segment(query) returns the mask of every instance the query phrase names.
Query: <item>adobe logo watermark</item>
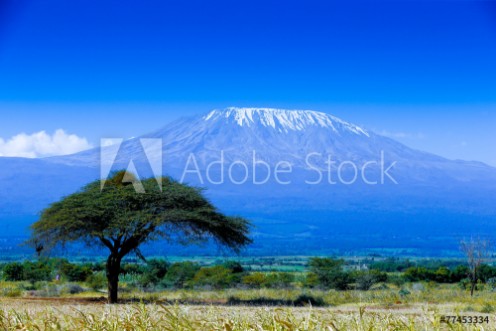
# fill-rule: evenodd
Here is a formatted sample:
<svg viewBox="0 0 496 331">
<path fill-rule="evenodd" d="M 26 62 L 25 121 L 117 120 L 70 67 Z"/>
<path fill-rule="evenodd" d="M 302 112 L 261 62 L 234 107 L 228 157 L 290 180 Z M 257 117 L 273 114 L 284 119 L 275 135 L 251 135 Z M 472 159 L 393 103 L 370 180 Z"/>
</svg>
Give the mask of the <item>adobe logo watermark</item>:
<svg viewBox="0 0 496 331">
<path fill-rule="evenodd" d="M 372 185 L 383 185 L 387 182 L 397 185 L 397 181 L 390 172 L 396 165 L 397 161 L 387 163 L 384 150 L 375 160 L 354 161 L 350 160 L 334 160 L 333 156 L 315 152 L 308 153 L 304 159 L 304 164 L 298 164 L 299 174 L 295 177 L 291 177 L 293 172 L 293 164 L 288 160 L 273 161 L 269 163 L 260 159 L 256 151 L 252 150 L 252 155 L 240 159 L 236 158 L 227 158 L 223 150 L 219 150 L 220 154 L 218 158 L 214 157 L 200 167 L 195 153 L 190 153 L 184 165 L 181 178 L 179 182 L 184 183 L 187 177 L 201 184 L 218 185 L 226 183 L 240 185 L 247 183 L 255 185 L 262 185 L 270 182 L 285 185 L 292 184 L 292 179 L 301 180 L 301 171 L 305 172 L 304 185 L 318 185 L 323 184 L 334 185 L 338 184 L 347 185 L 361 184 Z M 101 161 L 101 189 L 104 188 L 106 180 L 117 163 L 120 169 L 125 168 L 126 172 L 123 182 L 131 183 L 137 193 L 145 193 L 145 189 L 139 177 L 130 174 L 138 174 L 135 160 L 141 167 L 145 162 L 152 171 L 161 191 L 162 191 L 163 153 L 163 140 L 159 138 L 146 138 L 134 139 L 126 148 L 121 148 L 124 142 L 123 138 L 114 138 L 110 139 L 102 139 L 100 151 Z M 180 167 L 181 159 L 175 164 Z M 125 153 L 132 152 L 132 157 Z"/>
<path fill-rule="evenodd" d="M 163 154 L 162 150 L 163 142 L 162 138 L 140 138 L 139 142 L 144 153 L 145 158 L 151 169 L 159 187 L 160 191 L 162 191 L 162 184 Z M 103 189 L 106 181 L 115 163 L 124 140 L 121 138 L 106 138 L 101 139 L 100 152 L 100 169 L 101 189 Z M 145 193 L 144 187 L 138 176 L 134 177 L 128 174 L 138 174 L 133 158 L 125 161 L 127 163 L 126 169 L 126 175 L 123 179 L 123 182 L 132 183 L 136 192 L 139 193 Z"/>
</svg>

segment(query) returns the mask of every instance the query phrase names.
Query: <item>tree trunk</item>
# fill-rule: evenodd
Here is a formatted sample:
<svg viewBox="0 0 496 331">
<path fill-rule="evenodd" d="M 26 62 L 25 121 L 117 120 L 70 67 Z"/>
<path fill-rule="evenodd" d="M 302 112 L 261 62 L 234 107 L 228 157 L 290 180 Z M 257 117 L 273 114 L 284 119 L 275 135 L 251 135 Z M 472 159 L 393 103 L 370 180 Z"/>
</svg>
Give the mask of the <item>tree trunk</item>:
<svg viewBox="0 0 496 331">
<path fill-rule="evenodd" d="M 116 254 L 112 253 L 108 258 L 106 268 L 106 273 L 108 284 L 108 304 L 114 304 L 118 302 L 118 288 L 120 269 L 121 258 Z"/>
<path fill-rule="evenodd" d="M 478 280 L 477 273 L 477 269 L 474 268 L 474 270 L 472 270 L 472 273 L 470 278 L 471 282 L 471 290 L 470 292 L 472 297 L 473 297 L 475 289 L 476 289 L 477 281 Z"/>
</svg>

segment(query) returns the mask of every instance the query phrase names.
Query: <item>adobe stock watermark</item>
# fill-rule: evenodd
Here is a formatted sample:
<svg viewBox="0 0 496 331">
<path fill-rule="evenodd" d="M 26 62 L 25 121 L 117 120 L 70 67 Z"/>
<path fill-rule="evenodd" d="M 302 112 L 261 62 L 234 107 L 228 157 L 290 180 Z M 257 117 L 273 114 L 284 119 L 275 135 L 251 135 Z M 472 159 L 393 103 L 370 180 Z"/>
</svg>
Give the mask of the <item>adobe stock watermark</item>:
<svg viewBox="0 0 496 331">
<path fill-rule="evenodd" d="M 290 179 L 282 179 L 281 175 L 293 174 L 293 164 L 286 160 L 278 161 L 272 166 L 267 162 L 258 158 L 254 150 L 249 161 L 240 160 L 226 161 L 224 150 L 220 152 L 219 158 L 206 164 L 203 172 L 194 153 L 190 153 L 187 160 L 181 176 L 181 182 L 193 178 L 202 185 L 206 183 L 216 185 L 228 183 L 239 185 L 249 183 L 257 185 L 267 184 L 272 178 L 275 183 L 282 185 L 288 185 L 292 183 Z M 383 185 L 389 182 L 398 185 L 397 181 L 391 173 L 397 162 L 386 163 L 384 150 L 380 152 L 379 159 L 358 163 L 350 160 L 337 162 L 330 154 L 325 156 L 316 152 L 308 153 L 304 159 L 303 168 L 315 179 L 305 179 L 304 183 L 308 185 L 318 185 L 324 183 L 332 185 L 340 184 L 347 185 L 353 185 L 360 181 L 367 185 Z M 322 166 L 315 163 L 315 158 L 320 158 Z M 375 177 L 371 176 L 367 171 L 375 172 Z M 263 169 L 261 173 L 259 168 Z"/>
<path fill-rule="evenodd" d="M 262 185 L 269 183 L 275 183 L 281 185 L 288 185 L 293 183 L 296 167 L 299 175 L 305 173 L 303 184 L 310 185 L 328 184 L 333 185 L 339 184 L 346 185 L 352 185 L 358 183 L 369 185 L 382 185 L 388 183 L 399 184 L 391 172 L 396 165 L 396 161 L 387 163 L 385 159 L 385 153 L 382 151 L 376 160 L 355 162 L 350 160 L 344 161 L 336 161 L 332 155 L 325 155 L 315 152 L 308 153 L 305 157 L 296 158 L 301 161 L 295 166 L 295 161 L 283 160 L 269 162 L 262 160 L 256 151 L 252 151 L 251 155 L 242 159 L 228 158 L 225 151 L 221 150 L 215 157 L 209 158 L 209 163 L 203 158 L 198 158 L 194 153 L 190 153 L 182 166 L 175 163 L 176 167 L 182 168 L 180 182 L 196 182 L 202 185 L 216 185 L 227 184 L 241 185 L 245 184 Z M 119 153 L 124 140 L 120 138 L 101 139 L 101 189 L 103 189 L 110 173 L 118 164 L 120 168 L 125 164 L 126 176 L 122 181 L 132 184 L 137 193 L 145 193 L 145 189 L 141 181 L 135 163 L 139 160 L 131 159 L 126 159 L 126 153 Z M 163 141 L 159 138 L 140 138 L 139 146 L 133 145 L 134 152 L 140 148 L 143 153 L 134 153 L 134 157 L 139 158 L 140 164 L 146 162 L 151 169 L 161 191 L 162 189 L 163 163 Z"/>
<path fill-rule="evenodd" d="M 141 138 L 139 140 L 144 156 L 156 179 L 160 191 L 162 191 L 163 161 L 163 140 L 160 138 Z M 101 183 L 100 187 L 102 191 L 113 167 L 114 166 L 124 139 L 120 138 L 107 138 L 101 139 L 100 154 L 100 175 Z M 145 193 L 145 189 L 140 179 L 133 159 L 123 160 L 127 163 L 126 170 L 126 174 L 123 179 L 123 183 L 131 183 L 137 193 Z M 131 174 L 136 174 L 135 178 Z"/>
</svg>

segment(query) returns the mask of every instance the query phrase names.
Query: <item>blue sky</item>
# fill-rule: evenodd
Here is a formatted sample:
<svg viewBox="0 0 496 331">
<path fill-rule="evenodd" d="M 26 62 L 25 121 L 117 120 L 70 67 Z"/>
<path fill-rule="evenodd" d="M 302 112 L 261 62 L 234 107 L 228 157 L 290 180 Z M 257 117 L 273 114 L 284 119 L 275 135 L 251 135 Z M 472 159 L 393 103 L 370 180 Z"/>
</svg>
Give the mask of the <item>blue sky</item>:
<svg viewBox="0 0 496 331">
<path fill-rule="evenodd" d="M 44 130 L 51 134 L 58 128 L 87 139 L 88 144 L 97 144 L 100 137 L 130 137 L 157 129 L 176 117 L 228 106 L 255 106 L 314 109 L 327 112 L 400 140 L 410 146 L 453 158 L 479 160 L 496 165 L 496 2 L 491 1 L 324 1 L 159 1 L 1 0 L 0 6 L 0 137 L 5 141 L 22 132 L 30 134 Z"/>
</svg>

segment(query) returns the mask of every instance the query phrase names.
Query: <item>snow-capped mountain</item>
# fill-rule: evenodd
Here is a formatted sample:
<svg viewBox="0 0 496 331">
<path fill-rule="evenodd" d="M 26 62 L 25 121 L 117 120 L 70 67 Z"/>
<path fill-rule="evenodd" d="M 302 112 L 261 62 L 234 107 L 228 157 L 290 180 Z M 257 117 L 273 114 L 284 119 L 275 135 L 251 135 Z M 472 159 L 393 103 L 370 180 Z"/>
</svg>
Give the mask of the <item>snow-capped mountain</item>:
<svg viewBox="0 0 496 331">
<path fill-rule="evenodd" d="M 348 131 L 360 135 L 370 136 L 367 132 L 358 126 L 348 123 L 338 118 L 328 114 L 320 112 L 308 110 L 290 110 L 266 108 L 244 108 L 230 107 L 223 110 L 213 110 L 202 118 L 206 121 L 218 121 L 235 122 L 240 126 L 255 126 L 260 125 L 266 128 L 271 128 L 281 133 L 291 131 L 303 131 L 311 127 L 318 127 L 330 129 L 336 133 L 344 132 Z"/>
<path fill-rule="evenodd" d="M 438 180 L 446 180 L 450 178 L 456 181 L 466 182 L 475 180 L 484 182 L 496 178 L 496 169 L 478 162 L 453 161 L 431 154 L 412 149 L 389 138 L 379 135 L 326 113 L 307 110 L 288 110 L 264 108 L 230 108 L 213 110 L 204 115 L 180 119 L 155 132 L 136 138 L 124 141 L 115 160 L 116 168 L 127 166 L 130 160 L 140 163 L 147 163 L 140 138 L 162 138 L 162 149 L 154 154 L 158 157 L 162 152 L 164 168 L 167 172 L 177 175 L 188 166 L 188 159 L 193 155 L 196 163 L 201 170 L 205 170 L 210 163 L 220 161 L 221 155 L 226 165 L 239 161 L 252 166 L 255 152 L 255 159 L 265 161 L 273 167 L 278 163 L 284 161 L 296 169 L 308 169 L 314 167 L 327 171 L 330 156 L 333 162 L 331 169 L 335 170 L 342 162 L 352 162 L 359 167 L 367 163 L 383 161 L 388 164 L 395 164 L 393 171 L 405 182 L 420 182 L 434 186 L 439 185 Z M 60 164 L 96 167 L 100 167 L 101 153 L 99 148 L 68 156 L 49 158 L 45 161 Z M 103 156 L 113 151 L 113 147 L 103 147 Z M 377 166 L 369 166 L 369 171 L 379 171 Z"/>
<path fill-rule="evenodd" d="M 264 108 L 231 108 L 213 110 L 201 115 L 179 119 L 154 132 L 132 139 L 124 140 L 122 144 L 93 149 L 72 155 L 40 159 L 0 158 L 0 222 L 3 215 L 32 215 L 62 196 L 75 191 L 88 182 L 99 178 L 101 160 L 115 160 L 113 170 L 126 168 L 132 160 L 141 176 L 154 175 L 149 160 L 160 159 L 164 173 L 181 180 L 186 170 L 197 169 L 199 174 L 189 173 L 183 180 L 188 183 L 205 187 L 210 198 L 223 210 L 254 219 L 259 227 L 257 236 L 284 240 L 299 235 L 309 238 L 318 238 L 323 243 L 339 233 L 349 237 L 385 231 L 402 243 L 408 240 L 402 237 L 405 230 L 415 236 L 437 225 L 436 233 L 444 233 L 446 226 L 457 235 L 485 229 L 489 226 L 486 218 L 496 214 L 496 169 L 479 162 L 454 161 L 410 148 L 396 141 L 328 114 L 309 110 L 288 110 Z M 253 178 L 267 174 L 257 161 L 263 161 L 269 166 L 271 173 L 264 185 L 255 184 Z M 161 143 L 145 151 L 142 140 L 159 137 Z M 284 185 L 274 175 L 274 170 L 283 161 L 284 165 Z M 218 182 L 222 175 L 226 178 L 233 164 L 235 181 Z M 389 166 L 394 180 L 378 181 Z M 339 172 L 344 179 L 336 185 L 327 180 L 332 176 L 335 181 Z M 241 183 L 243 171 L 247 172 L 247 180 Z M 355 174 L 358 180 L 348 184 Z M 320 177 L 321 181 L 314 185 L 307 182 L 315 182 Z M 334 237 L 333 244 L 342 239 Z M 247 165 L 244 169 L 238 163 Z"/>
</svg>

